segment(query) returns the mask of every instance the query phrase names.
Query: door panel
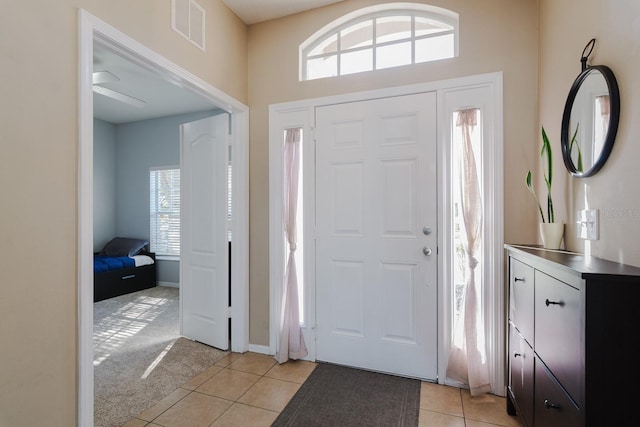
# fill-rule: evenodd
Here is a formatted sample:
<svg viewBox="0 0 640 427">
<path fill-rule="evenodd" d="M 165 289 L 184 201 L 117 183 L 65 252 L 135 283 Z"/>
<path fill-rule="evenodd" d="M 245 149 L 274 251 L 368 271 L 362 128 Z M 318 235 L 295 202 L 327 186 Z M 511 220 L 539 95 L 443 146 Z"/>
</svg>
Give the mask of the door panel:
<svg viewBox="0 0 640 427">
<path fill-rule="evenodd" d="M 349 336 L 364 337 L 364 310 L 362 297 L 364 290 L 364 267 L 363 262 L 359 261 L 337 260 L 335 259 L 330 261 L 331 275 L 331 281 L 326 285 L 330 286 L 330 295 L 333 297 L 332 304 L 333 313 L 328 317 L 332 322 L 331 329 L 334 334 Z"/>
<path fill-rule="evenodd" d="M 427 379 L 437 378 L 437 233 L 423 234 L 423 226 L 436 230 L 437 219 L 436 166 L 436 98 L 434 93 L 418 94 L 320 107 L 316 108 L 316 284 L 317 360 Z M 431 257 L 423 254 L 423 248 L 432 248 Z"/>
<path fill-rule="evenodd" d="M 228 320 L 229 271 L 228 266 L 228 245 L 226 229 L 227 217 L 227 165 L 229 118 L 227 114 L 217 116 L 183 124 L 181 130 L 181 251 L 180 277 L 181 329 L 184 336 L 224 350 L 229 349 Z"/>
</svg>

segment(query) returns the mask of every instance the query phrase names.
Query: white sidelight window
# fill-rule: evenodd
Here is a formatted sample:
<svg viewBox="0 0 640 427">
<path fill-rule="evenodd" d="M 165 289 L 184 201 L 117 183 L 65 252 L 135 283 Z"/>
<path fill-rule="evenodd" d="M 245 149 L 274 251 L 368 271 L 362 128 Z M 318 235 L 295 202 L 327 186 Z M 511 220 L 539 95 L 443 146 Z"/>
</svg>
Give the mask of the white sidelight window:
<svg viewBox="0 0 640 427">
<path fill-rule="evenodd" d="M 473 397 L 486 393 L 504 393 L 502 384 L 504 360 L 503 351 L 504 335 L 502 275 L 503 231 L 503 210 L 501 182 L 502 147 L 499 116 L 500 106 L 495 100 L 500 96 L 493 86 L 476 86 L 443 92 L 443 122 L 445 130 L 443 180 L 446 186 L 443 208 L 443 243 L 446 268 L 443 272 L 445 322 L 449 325 L 445 341 L 446 384 L 468 388 Z"/>
<path fill-rule="evenodd" d="M 280 364 L 292 359 L 294 360 L 306 357 L 308 353 L 301 328 L 301 320 L 304 313 L 300 314 L 303 299 L 299 293 L 299 289 L 303 287 L 298 274 L 297 265 L 303 266 L 302 247 L 298 246 L 298 224 L 302 225 L 301 187 L 301 157 L 303 129 L 299 128 L 289 128 L 284 131 L 283 138 L 283 163 L 284 167 L 283 176 L 283 221 L 285 238 L 289 253 L 286 266 L 282 299 L 279 343 L 280 347 L 275 357 Z"/>
<path fill-rule="evenodd" d="M 447 369 L 448 376 L 469 386 L 472 396 L 491 391 L 487 358 L 487 348 L 484 330 L 484 315 L 481 302 L 483 298 L 483 258 L 482 243 L 484 231 L 483 220 L 482 167 L 482 111 L 476 107 L 454 111 L 451 123 L 455 124 L 451 137 L 452 169 L 453 232 L 452 276 L 454 280 L 453 287 L 453 327 L 452 342 Z"/>
</svg>

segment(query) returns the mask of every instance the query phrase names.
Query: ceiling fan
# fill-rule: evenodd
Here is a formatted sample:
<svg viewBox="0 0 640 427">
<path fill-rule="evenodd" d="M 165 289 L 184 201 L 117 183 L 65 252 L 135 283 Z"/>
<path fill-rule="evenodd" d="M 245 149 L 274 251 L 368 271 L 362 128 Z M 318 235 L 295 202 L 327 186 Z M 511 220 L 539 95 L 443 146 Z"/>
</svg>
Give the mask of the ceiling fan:
<svg viewBox="0 0 640 427">
<path fill-rule="evenodd" d="M 93 91 L 99 94 L 141 109 L 147 103 L 139 99 L 102 86 L 103 84 L 108 83 L 116 82 L 121 79 L 109 71 L 97 71 L 93 73 Z"/>
</svg>

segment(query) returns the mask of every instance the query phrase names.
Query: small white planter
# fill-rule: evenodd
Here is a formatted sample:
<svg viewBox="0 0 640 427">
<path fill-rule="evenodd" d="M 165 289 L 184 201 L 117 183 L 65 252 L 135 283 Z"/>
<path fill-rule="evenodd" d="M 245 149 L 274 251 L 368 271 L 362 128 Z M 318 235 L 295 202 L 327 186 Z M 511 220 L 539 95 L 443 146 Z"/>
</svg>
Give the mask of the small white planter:
<svg viewBox="0 0 640 427">
<path fill-rule="evenodd" d="M 561 244 L 564 232 L 564 223 L 560 222 L 558 223 L 539 223 L 539 228 L 544 248 L 549 249 L 559 249 Z"/>
</svg>

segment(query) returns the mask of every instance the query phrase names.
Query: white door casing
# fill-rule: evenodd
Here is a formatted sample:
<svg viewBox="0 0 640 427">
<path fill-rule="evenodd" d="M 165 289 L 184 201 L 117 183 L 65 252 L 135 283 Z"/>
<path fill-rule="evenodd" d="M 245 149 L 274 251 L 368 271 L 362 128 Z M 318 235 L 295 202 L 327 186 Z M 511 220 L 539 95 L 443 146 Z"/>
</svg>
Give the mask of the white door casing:
<svg viewBox="0 0 640 427">
<path fill-rule="evenodd" d="M 485 246 L 487 287 L 482 297 L 487 316 L 486 328 L 491 368 L 491 382 L 494 386 L 492 393 L 504 396 L 504 318 L 503 247 L 504 241 L 503 214 L 503 122 L 503 80 L 501 72 L 491 73 L 392 87 L 273 104 L 269 106 L 269 180 L 270 212 L 270 350 L 273 355 L 277 349 L 281 293 L 286 255 L 282 225 L 282 130 L 289 127 L 302 127 L 305 133 L 315 138 L 315 110 L 321 106 L 429 92 L 437 92 L 438 160 L 438 260 L 438 383 L 459 386 L 446 380 L 446 368 L 451 330 L 451 280 L 449 273 L 452 263 L 449 237 L 452 233 L 450 217 L 450 178 L 448 146 L 450 138 L 450 109 L 466 108 L 476 105 L 477 100 L 467 99 L 464 94 L 477 88 L 486 88 L 487 94 L 480 106 L 487 108 L 483 125 L 486 141 L 483 147 L 484 189 Z M 304 153 L 305 197 L 305 314 L 303 329 L 309 348 L 309 360 L 317 360 L 315 348 L 316 324 L 315 306 L 316 292 L 315 255 L 309 253 L 315 251 L 315 161 L 314 148 Z M 451 93 L 462 94 L 454 107 L 447 100 Z"/>
<path fill-rule="evenodd" d="M 229 283 L 227 223 L 227 181 L 229 118 L 227 113 L 180 125 L 181 166 L 181 248 L 180 281 L 181 333 L 186 337 L 223 350 L 229 349 Z"/>
<path fill-rule="evenodd" d="M 248 312 L 249 254 L 248 183 L 249 107 L 141 44 L 83 9 L 78 9 L 78 46 L 79 50 L 78 67 L 78 89 L 79 105 L 78 112 L 79 134 L 78 157 L 78 307 L 77 320 L 78 356 L 78 425 L 91 426 L 94 418 L 93 339 L 93 287 L 88 285 L 93 281 L 93 92 L 93 44 L 98 41 L 109 44 L 113 50 L 146 65 L 150 70 L 180 83 L 184 89 L 198 94 L 211 101 L 212 108 L 221 108 L 232 114 L 233 202 L 233 219 L 231 225 L 234 241 L 231 264 L 232 274 L 233 322 L 231 326 L 233 352 L 246 352 L 249 348 Z"/>
<path fill-rule="evenodd" d="M 437 174 L 436 93 L 432 92 L 317 107 L 316 112 L 316 343 L 318 360 L 430 380 L 437 379 L 438 332 L 437 289 Z"/>
</svg>

